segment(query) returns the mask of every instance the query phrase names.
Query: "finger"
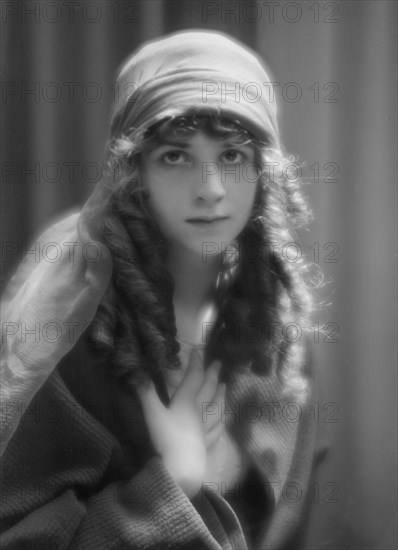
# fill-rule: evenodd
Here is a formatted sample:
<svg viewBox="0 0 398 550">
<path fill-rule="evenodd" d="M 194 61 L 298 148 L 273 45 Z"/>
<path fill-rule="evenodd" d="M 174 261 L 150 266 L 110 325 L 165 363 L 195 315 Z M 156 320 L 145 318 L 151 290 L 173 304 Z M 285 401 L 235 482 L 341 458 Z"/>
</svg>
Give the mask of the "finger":
<svg viewBox="0 0 398 550">
<path fill-rule="evenodd" d="M 220 421 L 211 431 L 206 433 L 205 436 L 205 442 L 206 448 L 208 448 L 212 446 L 221 436 L 224 432 L 225 428 L 225 423 Z"/>
<path fill-rule="evenodd" d="M 213 397 L 213 401 L 221 405 L 225 401 L 226 395 L 226 384 L 222 382 L 218 384 L 216 391 Z"/>
<path fill-rule="evenodd" d="M 218 385 L 217 390 L 212 399 L 212 400 L 203 402 L 201 405 L 202 415 L 202 419 L 204 426 L 205 432 L 209 431 L 220 421 L 222 412 L 222 403 L 225 402 L 226 385 L 222 383 Z"/>
<path fill-rule="evenodd" d="M 141 403 L 144 413 L 145 417 L 150 417 L 154 415 L 155 411 L 164 409 L 165 408 L 158 395 L 154 384 L 152 380 L 150 380 L 142 384 L 141 384 L 135 388 L 138 397 Z"/>
<path fill-rule="evenodd" d="M 204 380 L 202 386 L 199 391 L 197 397 L 197 401 L 200 405 L 203 402 L 208 401 L 212 399 L 217 389 L 219 375 L 221 368 L 221 361 L 214 361 L 206 371 Z"/>
<path fill-rule="evenodd" d="M 182 400 L 194 400 L 203 383 L 204 375 L 203 363 L 200 355 L 197 350 L 193 350 L 191 353 L 187 370 L 185 375 L 180 385 L 174 394 L 172 401 Z"/>
</svg>

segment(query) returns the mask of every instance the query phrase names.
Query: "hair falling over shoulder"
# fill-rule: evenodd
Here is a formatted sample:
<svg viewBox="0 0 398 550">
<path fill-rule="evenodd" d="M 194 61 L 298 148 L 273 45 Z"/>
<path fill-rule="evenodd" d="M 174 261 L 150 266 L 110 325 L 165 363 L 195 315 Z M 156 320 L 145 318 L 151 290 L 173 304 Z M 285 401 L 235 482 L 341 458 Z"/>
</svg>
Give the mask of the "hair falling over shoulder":
<svg viewBox="0 0 398 550">
<path fill-rule="evenodd" d="M 180 363 L 173 304 L 174 282 L 166 267 L 167 244 L 150 212 L 149 197 L 140 180 L 140 152 L 146 147 L 150 148 L 156 141 L 169 134 L 187 135 L 198 130 L 217 136 L 233 135 L 234 139 L 253 142 L 260 172 L 254 207 L 248 223 L 236 240 L 223 252 L 216 298 L 219 314 L 206 346 L 206 364 L 217 358 L 222 360 L 226 373 L 249 365 L 256 375 L 276 375 L 287 394 L 299 401 L 305 398 L 307 385 L 303 366 L 306 330 L 309 326 L 312 307 L 311 291 L 306 281 L 307 264 L 302 257 L 297 261 L 287 261 L 282 252 L 284 244 L 294 242 L 294 230 L 308 223 L 311 216 L 300 182 L 283 176 L 283 168 L 289 161 L 281 152 L 258 140 L 236 123 L 215 115 L 182 116 L 164 120 L 144 132 L 134 131 L 110 141 L 105 184 L 112 189 L 100 226 L 103 241 L 111 251 L 114 263 L 113 277 L 88 332 L 91 345 L 119 378 L 137 385 L 149 376 L 156 377 L 167 369 L 177 369 Z M 287 327 L 298 327 L 293 337 Z"/>
</svg>

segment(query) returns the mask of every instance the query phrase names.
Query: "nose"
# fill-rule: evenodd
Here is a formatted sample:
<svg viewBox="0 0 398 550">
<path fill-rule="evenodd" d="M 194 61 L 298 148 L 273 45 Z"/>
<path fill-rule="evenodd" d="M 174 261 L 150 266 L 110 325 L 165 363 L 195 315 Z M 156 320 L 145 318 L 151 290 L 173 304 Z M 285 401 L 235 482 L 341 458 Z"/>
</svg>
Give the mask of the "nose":
<svg viewBox="0 0 398 550">
<path fill-rule="evenodd" d="M 215 163 L 204 163 L 200 175 L 198 172 L 196 179 L 194 189 L 195 199 L 208 202 L 218 202 L 225 196 L 226 192 L 224 181 L 223 182 L 222 165 Z"/>
</svg>

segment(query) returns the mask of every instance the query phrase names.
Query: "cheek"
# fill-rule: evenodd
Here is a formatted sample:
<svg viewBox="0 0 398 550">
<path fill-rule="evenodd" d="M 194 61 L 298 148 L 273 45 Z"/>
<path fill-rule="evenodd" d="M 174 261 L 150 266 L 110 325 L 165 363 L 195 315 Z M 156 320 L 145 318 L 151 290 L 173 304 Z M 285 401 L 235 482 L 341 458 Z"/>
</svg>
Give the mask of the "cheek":
<svg viewBox="0 0 398 550">
<path fill-rule="evenodd" d="M 238 207 L 241 214 L 241 218 L 247 220 L 249 218 L 252 211 L 256 195 L 256 192 L 258 184 L 253 182 L 248 182 L 244 181 L 237 185 L 234 192 L 234 202 Z"/>
<path fill-rule="evenodd" d="M 154 217 L 155 222 L 157 222 L 163 231 L 168 224 L 173 218 L 173 203 L 168 195 L 162 191 L 157 190 L 159 189 L 150 190 L 149 200 L 149 204 Z"/>
<path fill-rule="evenodd" d="M 163 181 L 161 177 L 157 171 L 148 171 L 145 176 L 143 180 L 144 185 L 149 192 L 149 203 L 153 211 L 157 214 L 160 214 L 165 208 L 167 211 L 169 192 L 167 182 Z"/>
<path fill-rule="evenodd" d="M 239 232 L 243 230 L 247 224 L 251 217 L 253 210 L 254 205 L 256 198 L 256 191 L 259 184 L 249 183 L 245 183 L 242 187 L 242 192 L 239 197 L 240 204 L 239 209 L 239 227 L 237 228 Z"/>
<path fill-rule="evenodd" d="M 152 178 L 148 183 L 147 188 L 149 192 L 149 205 L 155 221 L 163 234 L 167 237 L 173 237 L 179 230 L 179 224 L 182 216 L 185 210 L 184 205 L 185 198 L 183 192 L 172 182 L 170 183 L 162 177 L 156 179 Z"/>
</svg>

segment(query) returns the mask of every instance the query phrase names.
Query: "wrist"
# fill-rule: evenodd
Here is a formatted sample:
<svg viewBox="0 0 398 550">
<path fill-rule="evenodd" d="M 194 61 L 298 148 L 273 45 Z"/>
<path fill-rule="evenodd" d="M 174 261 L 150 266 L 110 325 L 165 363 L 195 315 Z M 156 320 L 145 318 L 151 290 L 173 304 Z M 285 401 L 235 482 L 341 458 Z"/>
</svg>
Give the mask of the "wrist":
<svg viewBox="0 0 398 550">
<path fill-rule="evenodd" d="M 206 469 L 206 461 L 194 460 L 182 457 L 170 456 L 166 458 L 162 457 L 163 463 L 171 476 L 184 492 L 189 499 L 192 499 L 199 491 L 202 485 Z"/>
</svg>

